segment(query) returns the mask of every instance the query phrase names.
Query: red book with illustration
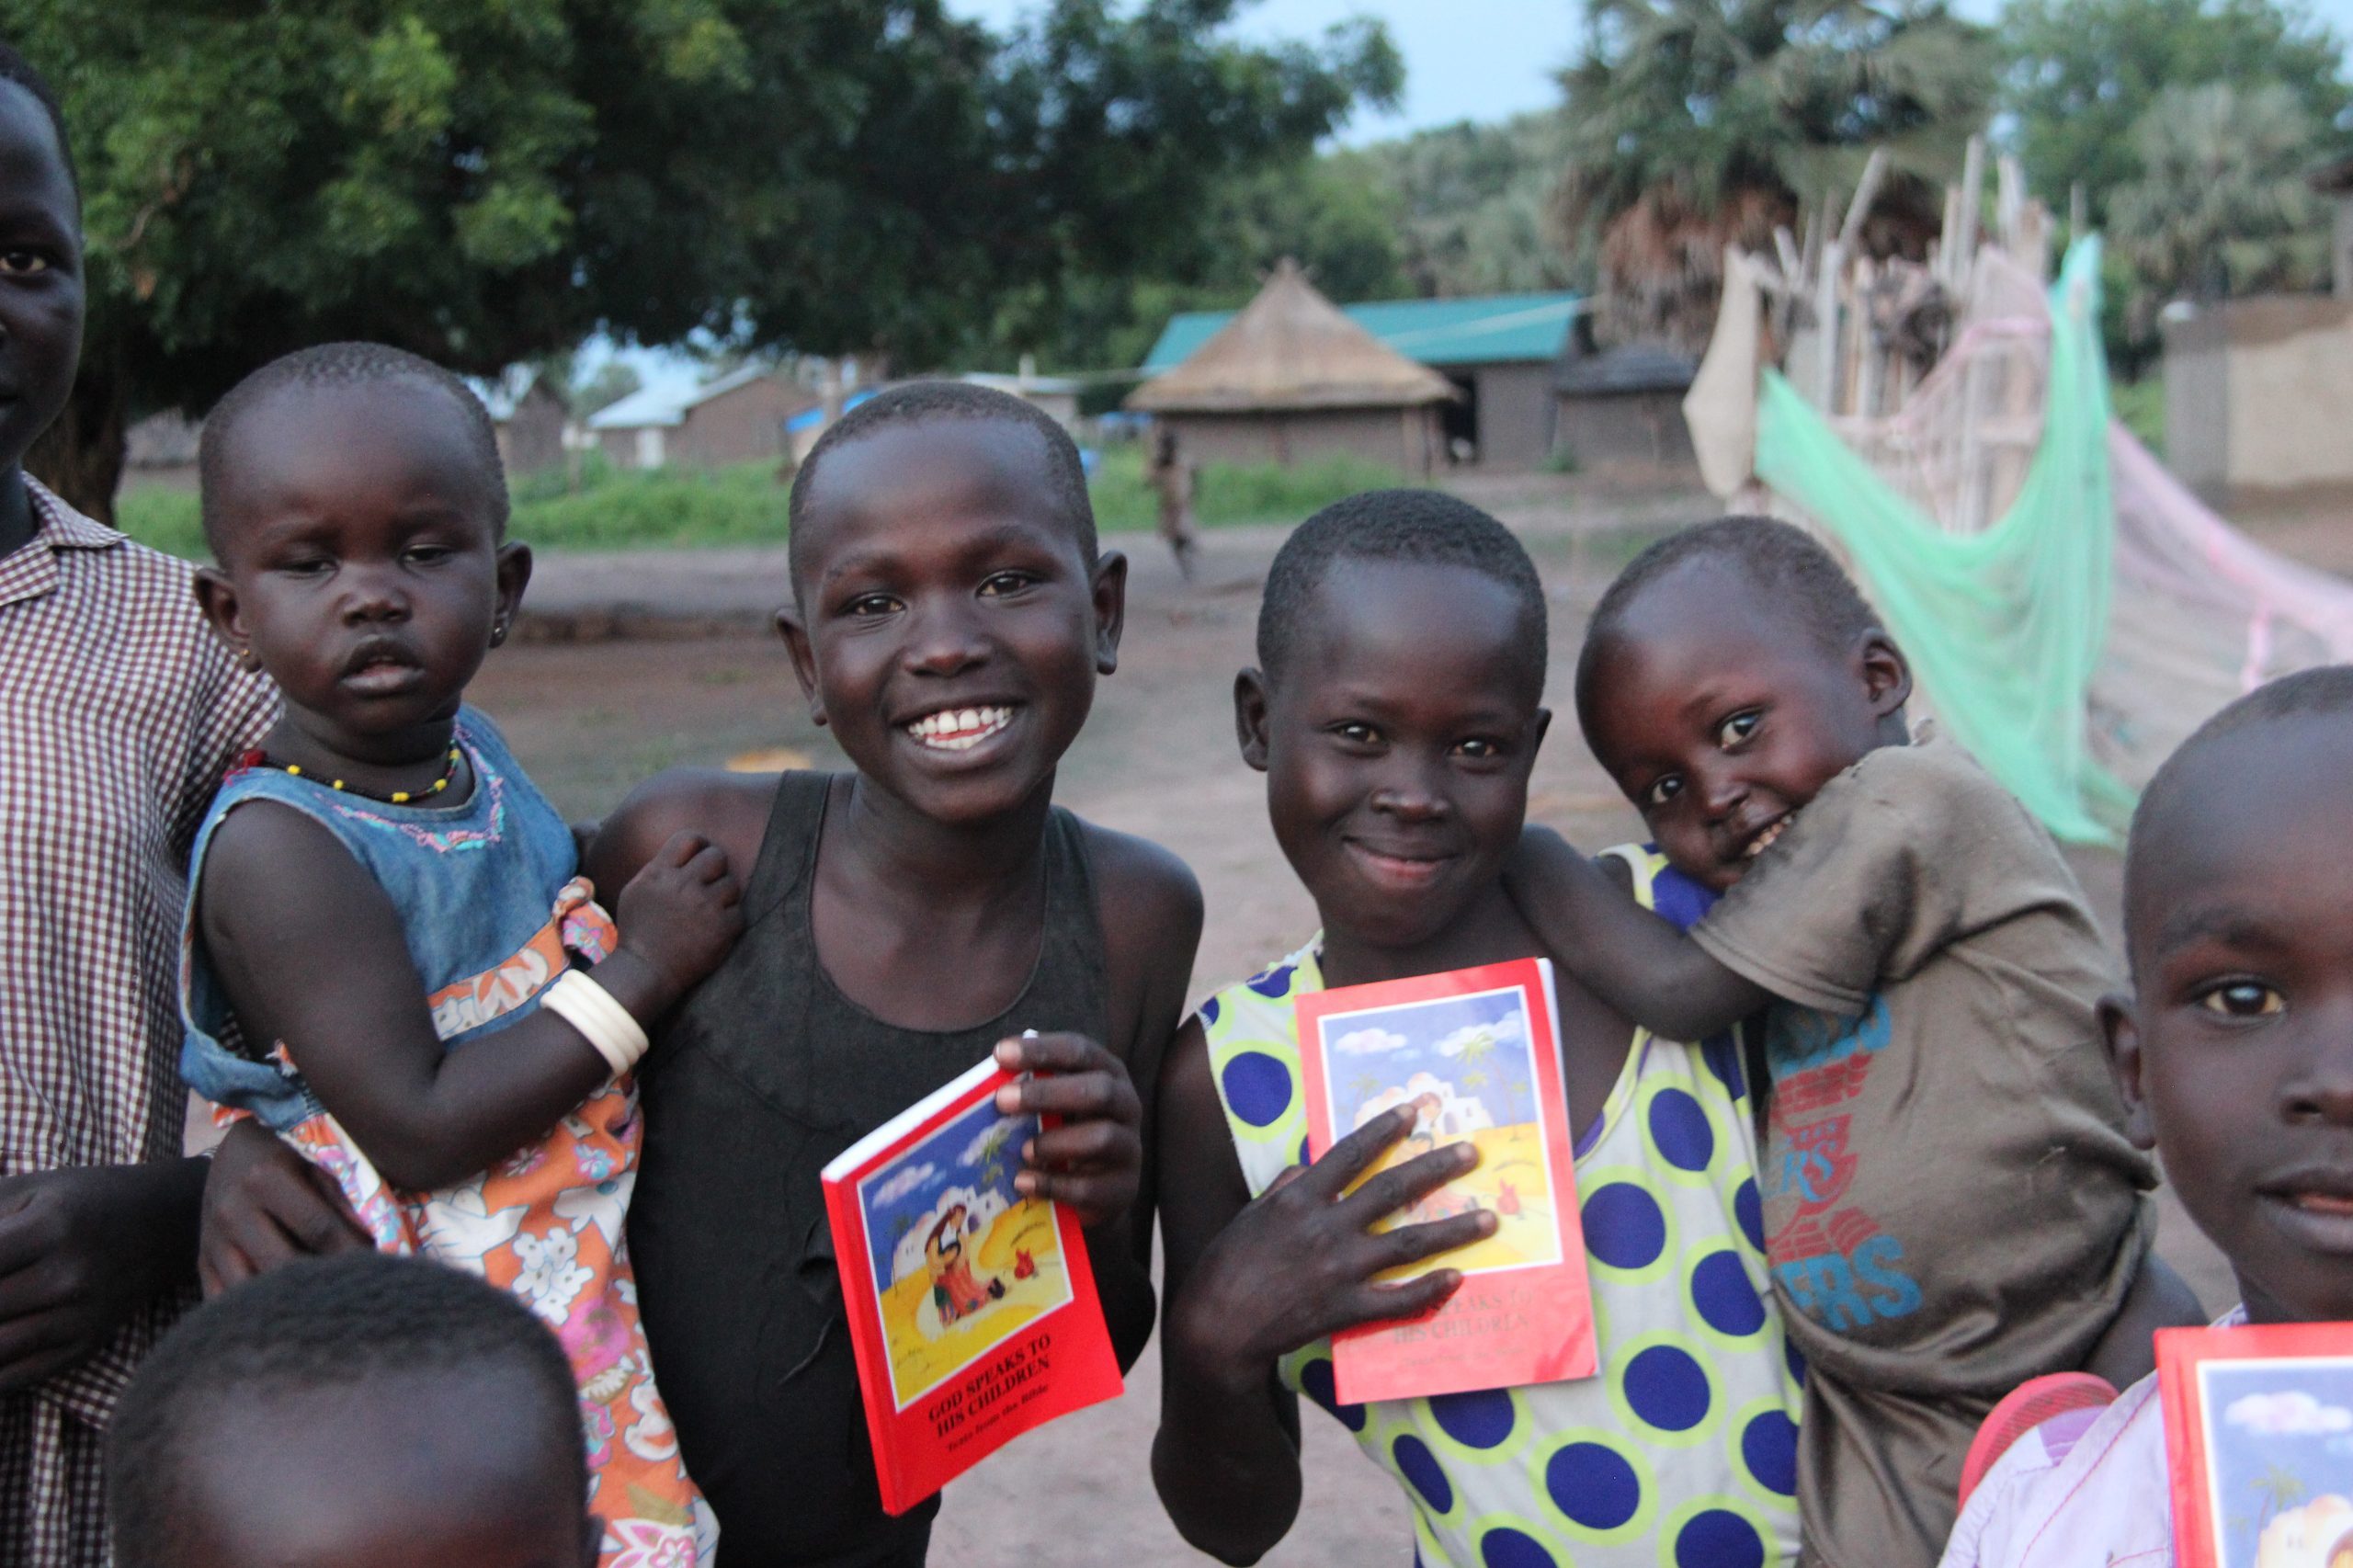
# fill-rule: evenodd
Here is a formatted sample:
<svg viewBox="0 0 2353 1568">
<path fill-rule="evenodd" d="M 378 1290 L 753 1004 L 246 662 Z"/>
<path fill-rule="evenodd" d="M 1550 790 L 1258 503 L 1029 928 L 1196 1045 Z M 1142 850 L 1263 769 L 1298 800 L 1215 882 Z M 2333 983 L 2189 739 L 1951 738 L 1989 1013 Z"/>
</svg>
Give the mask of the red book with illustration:
<svg viewBox="0 0 2353 1568">
<path fill-rule="evenodd" d="M 890 1514 L 903 1514 L 1012 1438 L 1072 1410 L 1117 1396 L 1123 1388 L 1076 1216 L 1048 1199 L 1023 1197 L 1012 1187 L 1023 1148 L 1042 1125 L 1037 1114 L 1004 1116 L 994 1106 L 995 1092 L 1016 1077 L 986 1060 L 858 1142 L 824 1168 L 823 1181 L 882 1500 Z"/>
<path fill-rule="evenodd" d="M 2314 1323 L 2158 1331 L 2155 1335 L 2177 1568 L 2241 1568 L 2309 1562 L 2320 1568 L 2353 1562 L 2353 1323 Z"/>
<path fill-rule="evenodd" d="M 1558 1045 L 1558 1013 L 1550 960 L 1529 960 L 1305 994 L 1296 1004 L 1310 1152 L 1317 1157 L 1355 1129 L 1403 1104 L 1415 1108 L 1415 1128 L 1365 1176 L 1454 1142 L 1472 1142 L 1481 1154 L 1476 1167 L 1376 1229 L 1443 1218 L 1478 1205 L 1497 1215 L 1497 1232 L 1475 1244 L 1377 1278 L 1406 1279 L 1444 1266 L 1463 1272 L 1461 1288 L 1431 1313 L 1345 1331 L 1334 1338 L 1334 1380 L 1342 1403 L 1417 1397 L 1590 1377 L 1597 1369 L 1596 1340 Z"/>
</svg>

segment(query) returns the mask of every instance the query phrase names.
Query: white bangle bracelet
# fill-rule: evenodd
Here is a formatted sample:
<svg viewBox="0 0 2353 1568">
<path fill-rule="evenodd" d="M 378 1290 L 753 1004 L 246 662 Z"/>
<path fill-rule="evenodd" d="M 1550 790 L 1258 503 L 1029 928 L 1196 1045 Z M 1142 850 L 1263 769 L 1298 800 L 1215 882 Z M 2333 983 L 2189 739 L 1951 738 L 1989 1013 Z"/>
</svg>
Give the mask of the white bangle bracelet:
<svg viewBox="0 0 2353 1568">
<path fill-rule="evenodd" d="M 608 1064 L 615 1078 L 628 1073 L 645 1054 L 651 1042 L 643 1028 L 588 971 L 570 969 L 540 994 L 540 1004 L 573 1026 Z"/>
</svg>

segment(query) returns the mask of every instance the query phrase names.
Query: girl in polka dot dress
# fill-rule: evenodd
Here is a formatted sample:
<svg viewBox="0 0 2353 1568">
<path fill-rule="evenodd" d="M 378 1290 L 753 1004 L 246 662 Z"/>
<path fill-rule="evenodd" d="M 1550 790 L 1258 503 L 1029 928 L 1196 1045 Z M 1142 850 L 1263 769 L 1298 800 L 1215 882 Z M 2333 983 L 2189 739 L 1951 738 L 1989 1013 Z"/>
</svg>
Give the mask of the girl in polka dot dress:
<svg viewBox="0 0 2353 1568">
<path fill-rule="evenodd" d="M 1251 1561 L 1287 1532 L 1300 1506 L 1296 1394 L 1304 1392 L 1350 1428 L 1370 1457 L 1397 1477 L 1415 1510 L 1418 1560 L 1433 1568 L 1568 1568 L 1568 1564 L 1750 1568 L 1796 1558 L 1795 1458 L 1799 1385 L 1767 1287 L 1750 1108 L 1739 1050 L 1727 1039 L 1691 1048 L 1636 1032 L 1570 983 L 1560 985 L 1563 1049 L 1600 1352 L 1599 1375 L 1576 1381 L 1345 1407 L 1336 1403 L 1328 1339 L 1338 1328 L 1418 1313 L 1460 1285 L 1445 1267 L 1393 1286 L 1370 1277 L 1489 1233 L 1494 1217 L 1474 1210 L 1374 1234 L 1367 1227 L 1458 1176 L 1476 1155 L 1460 1144 L 1423 1154 L 1345 1192 L 1350 1182 L 1410 1130 L 1410 1111 L 1374 1120 L 1307 1165 L 1293 1002 L 1305 992 L 1540 953 L 1501 882 L 1522 828 L 1529 771 L 1545 726 L 1543 599 L 1531 565 L 1509 532 L 1471 506 L 1430 493 L 1386 492 L 1345 501 L 1301 527 L 1274 563 L 1258 631 L 1260 665 L 1236 683 L 1245 760 L 1266 772 L 1277 839 L 1318 904 L 1322 934 L 1271 970 L 1215 994 L 1178 1040 L 1162 1080 L 1160 1171 L 1167 1272 L 1163 1418 L 1154 1454 L 1155 1480 L 1174 1521 L 1192 1543 L 1229 1562 Z M 1654 853 L 1628 849 L 1614 858 L 1638 898 L 1677 919 L 1696 919 L 1708 900 Z"/>
</svg>

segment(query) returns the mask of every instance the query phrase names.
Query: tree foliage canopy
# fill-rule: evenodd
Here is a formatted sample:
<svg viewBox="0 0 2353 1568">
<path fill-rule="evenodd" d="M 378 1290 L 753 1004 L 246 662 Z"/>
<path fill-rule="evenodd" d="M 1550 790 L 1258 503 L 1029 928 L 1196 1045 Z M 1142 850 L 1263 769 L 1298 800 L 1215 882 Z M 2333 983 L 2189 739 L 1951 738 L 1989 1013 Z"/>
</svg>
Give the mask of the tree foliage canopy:
<svg viewBox="0 0 2353 1568">
<path fill-rule="evenodd" d="M 1985 129 L 1998 63 L 1989 31 L 1954 17 L 1939 0 L 1590 0 L 1583 55 L 1563 75 L 1569 134 L 1558 215 L 1569 233 L 1599 241 L 1606 323 L 1618 335 L 1661 335 L 1690 344 L 1705 335 L 1720 283 L 1722 246 L 1729 240 L 1769 249 L 1771 228 L 1852 191 L 1872 150 L 1885 148 L 1895 173 L 1881 207 L 1910 219 L 1909 233 L 1884 237 L 1881 248 L 1916 248 L 1922 226 L 1933 233 L 1941 200 L 1937 188 L 1957 173 L 1968 136 Z"/>
<path fill-rule="evenodd" d="M 1189 240 L 1187 215 L 1249 170 L 1302 154 L 1362 97 L 1393 96 L 1401 70 L 1384 34 L 1370 25 L 1336 29 L 1317 44 L 1245 45 L 1222 30 L 1245 0 L 1057 0 L 1010 39 L 949 17 L 937 0 L 0 0 L 0 28 L 59 85 L 82 164 L 95 292 L 84 387 L 72 415 L 88 447 L 126 405 L 201 407 L 253 366 L 296 346 L 338 337 L 377 337 L 478 372 L 565 347 L 596 329 L 657 343 L 693 335 L 824 353 L 880 349 L 921 362 L 965 337 L 1009 291 L 1055 289 L 1074 275 L 1147 267 Z"/>
<path fill-rule="evenodd" d="M 2120 252 L 2134 270 L 2133 325 L 2145 334 L 2156 308 L 2177 297 L 2213 300 L 2266 290 L 2311 289 L 2327 282 L 2327 212 L 2307 179 L 2314 131 L 2293 90 L 2279 82 L 2247 87 L 2212 81 L 2202 85 L 2167 87 L 2151 105 L 2133 131 L 2141 176 L 2115 191 L 2109 207 L 2109 228 Z"/>
<path fill-rule="evenodd" d="M 2072 186 L 2082 185 L 2093 222 L 2104 222 L 2111 197 L 2142 177 L 2145 165 L 2137 130 L 2168 90 L 2221 83 L 2244 91 L 2274 86 L 2286 93 L 2306 127 L 2308 157 L 2345 144 L 2342 129 L 2353 92 L 2344 78 L 2342 43 L 2295 5 L 2268 0 L 2010 0 L 1999 28 L 2008 65 L 2002 84 L 2001 105 L 2015 119 L 2017 146 L 2030 187 L 2054 204 L 2065 204 Z"/>
</svg>

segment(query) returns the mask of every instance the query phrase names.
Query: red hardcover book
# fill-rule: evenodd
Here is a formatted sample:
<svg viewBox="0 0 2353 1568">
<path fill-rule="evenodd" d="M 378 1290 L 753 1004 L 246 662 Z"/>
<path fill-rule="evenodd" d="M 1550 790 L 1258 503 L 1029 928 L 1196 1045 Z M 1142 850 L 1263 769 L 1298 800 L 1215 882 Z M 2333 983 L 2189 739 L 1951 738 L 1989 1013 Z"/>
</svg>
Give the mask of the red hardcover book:
<svg viewBox="0 0 2353 1568">
<path fill-rule="evenodd" d="M 2253 1568 L 2307 1563 L 2325 1568 L 2353 1562 L 2353 1323 L 2319 1323 L 2158 1331 L 2155 1335 L 2177 1568 Z"/>
<path fill-rule="evenodd" d="M 1011 1439 L 1071 1410 L 1117 1396 L 1123 1389 L 1077 1217 L 1048 1199 L 1023 1198 L 1012 1187 L 1024 1144 L 1040 1130 L 1040 1117 L 1000 1115 L 993 1098 L 1015 1076 L 986 1060 L 867 1136 L 824 1168 L 823 1181 L 883 1505 L 893 1515 L 904 1513 Z"/>
<path fill-rule="evenodd" d="M 1296 1004 L 1310 1151 L 1314 1157 L 1372 1118 L 1409 1102 L 1418 1110 L 1415 1130 L 1374 1166 L 1374 1172 L 1455 1142 L 1475 1142 L 1482 1157 L 1475 1168 L 1382 1226 L 1441 1218 L 1478 1204 L 1499 1217 L 1494 1236 L 1380 1278 L 1408 1278 L 1442 1266 L 1462 1270 L 1464 1283 L 1444 1304 L 1417 1318 L 1359 1327 L 1335 1336 L 1334 1367 L 1337 1398 L 1350 1403 L 1578 1379 L 1596 1372 L 1597 1348 L 1558 1045 L 1557 1010 L 1550 960 L 1529 960 L 1305 994 Z"/>
</svg>

